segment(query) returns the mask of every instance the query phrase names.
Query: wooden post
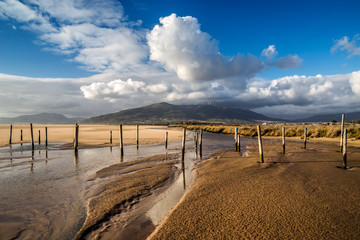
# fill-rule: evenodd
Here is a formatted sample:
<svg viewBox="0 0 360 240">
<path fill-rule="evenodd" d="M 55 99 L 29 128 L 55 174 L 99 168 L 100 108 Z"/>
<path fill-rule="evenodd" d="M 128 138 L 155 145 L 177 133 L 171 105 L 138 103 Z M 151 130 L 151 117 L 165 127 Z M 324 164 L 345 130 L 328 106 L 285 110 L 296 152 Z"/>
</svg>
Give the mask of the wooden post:
<svg viewBox="0 0 360 240">
<path fill-rule="evenodd" d="M 238 145 L 237 141 L 238 137 L 238 129 L 236 126 L 235 131 L 234 138 L 235 146 L 235 150 L 237 153 L 238 149 Z"/>
<path fill-rule="evenodd" d="M 237 135 L 237 141 L 236 139 L 237 144 L 237 148 L 236 146 L 238 152 L 241 152 L 240 138 L 240 134 Z"/>
<path fill-rule="evenodd" d="M 124 154 L 123 147 L 123 135 L 122 126 L 120 123 L 119 128 L 119 140 L 120 150 L 120 154 L 121 158 L 122 158 Z"/>
<path fill-rule="evenodd" d="M 260 159 L 261 163 L 264 163 L 263 150 L 261 135 L 261 128 L 259 124 L 257 127 L 258 137 L 258 141 L 259 149 Z"/>
<path fill-rule="evenodd" d="M 139 126 L 137 123 L 136 128 L 136 143 L 138 149 L 139 147 Z"/>
<path fill-rule="evenodd" d="M 282 140 L 283 154 L 285 154 L 285 127 L 282 127 Z"/>
<path fill-rule="evenodd" d="M 343 147 L 344 131 L 344 120 L 345 116 L 346 115 L 342 114 L 341 128 L 340 141 L 340 152 L 343 152 Z"/>
<path fill-rule="evenodd" d="M 23 131 L 21 128 L 20 133 L 20 142 L 22 146 L 23 138 Z"/>
<path fill-rule="evenodd" d="M 344 129 L 343 144 L 343 168 L 346 169 L 347 167 L 347 129 Z"/>
<path fill-rule="evenodd" d="M 10 133 L 9 140 L 9 144 L 12 144 L 12 133 L 13 125 L 10 125 Z"/>
<path fill-rule="evenodd" d="M 39 146 L 41 143 L 41 139 L 40 130 L 38 130 L 38 142 Z"/>
<path fill-rule="evenodd" d="M 165 148 L 167 151 L 168 143 L 168 132 L 165 132 Z"/>
<path fill-rule="evenodd" d="M 112 144 L 112 131 L 110 131 L 110 144 Z"/>
<path fill-rule="evenodd" d="M 48 134 L 47 127 L 45 127 L 45 145 L 47 148 L 48 144 Z"/>
<path fill-rule="evenodd" d="M 30 125 L 30 130 L 31 144 L 31 149 L 34 150 L 34 144 L 33 131 L 33 127 L 31 122 Z"/>
<path fill-rule="evenodd" d="M 75 131 L 74 146 L 74 151 L 77 152 L 78 150 L 79 134 L 79 126 L 77 122 L 75 125 Z"/>
<path fill-rule="evenodd" d="M 306 149 L 307 137 L 307 128 L 305 128 L 304 131 L 304 149 Z"/>
<path fill-rule="evenodd" d="M 201 128 L 200 130 L 199 145 L 199 154 L 200 160 L 202 157 L 202 138 L 203 132 Z"/>
<path fill-rule="evenodd" d="M 183 134 L 182 145 L 182 152 L 185 153 L 185 148 L 186 134 L 186 129 L 184 126 L 183 130 Z"/>
</svg>

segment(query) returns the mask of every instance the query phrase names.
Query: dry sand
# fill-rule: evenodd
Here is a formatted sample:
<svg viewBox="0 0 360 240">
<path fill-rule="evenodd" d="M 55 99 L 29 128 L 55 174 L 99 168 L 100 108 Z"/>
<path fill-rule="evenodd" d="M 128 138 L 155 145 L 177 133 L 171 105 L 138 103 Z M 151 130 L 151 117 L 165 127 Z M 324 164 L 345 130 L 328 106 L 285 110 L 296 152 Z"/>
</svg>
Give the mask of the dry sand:
<svg viewBox="0 0 360 240">
<path fill-rule="evenodd" d="M 349 148 L 348 157 L 350 169 L 346 170 L 339 168 L 342 164 L 342 156 L 337 145 L 333 145 L 308 142 L 307 149 L 303 149 L 303 144 L 299 142 L 287 142 L 287 152 L 285 156 L 281 153 L 282 149 L 280 141 L 264 142 L 265 164 L 258 163 L 259 158 L 257 149 L 255 144 L 251 147 L 247 157 L 241 157 L 239 153 L 231 151 L 225 151 L 210 160 L 201 163 L 196 171 L 197 180 L 181 201 L 149 238 L 154 239 L 359 239 L 360 233 L 360 148 Z"/>
<path fill-rule="evenodd" d="M 119 125 L 80 125 L 79 134 L 79 148 L 92 147 L 110 146 L 110 131 L 112 131 L 113 143 L 112 145 L 119 145 Z M 74 125 L 33 125 L 34 141 L 38 143 L 38 132 L 40 129 L 41 142 L 44 142 L 45 138 L 45 127 L 48 127 L 48 142 L 58 142 L 69 143 L 64 146 L 71 148 L 74 136 Z M 139 144 L 143 145 L 146 144 L 152 144 L 163 143 L 165 140 L 165 132 L 168 132 L 169 142 L 176 141 L 180 141 L 182 137 L 182 131 L 160 126 L 145 126 L 141 125 L 139 129 Z M 12 143 L 20 143 L 20 130 L 23 129 L 23 142 L 30 142 L 30 130 L 29 125 L 13 125 L 12 138 Z M 127 145 L 136 144 L 136 125 L 127 125 L 123 127 L 123 136 L 124 144 Z M 4 146 L 9 143 L 10 129 L 9 125 L 0 125 L 0 146 Z"/>
</svg>

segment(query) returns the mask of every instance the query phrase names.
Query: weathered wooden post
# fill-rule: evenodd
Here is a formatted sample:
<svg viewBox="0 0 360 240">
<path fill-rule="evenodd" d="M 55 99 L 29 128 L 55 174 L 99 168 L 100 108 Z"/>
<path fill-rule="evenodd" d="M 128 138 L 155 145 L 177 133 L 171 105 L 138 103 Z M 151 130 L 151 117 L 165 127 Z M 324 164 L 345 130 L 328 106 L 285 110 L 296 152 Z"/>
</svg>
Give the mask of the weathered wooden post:
<svg viewBox="0 0 360 240">
<path fill-rule="evenodd" d="M 345 116 L 346 115 L 342 114 L 341 128 L 340 141 L 340 152 L 343 152 L 343 147 L 344 131 L 344 120 Z"/>
<path fill-rule="evenodd" d="M 40 130 L 38 130 L 38 142 L 39 146 L 41 143 L 41 139 Z"/>
<path fill-rule="evenodd" d="M 10 133 L 9 140 L 9 144 L 12 144 L 12 133 L 13 125 L 10 125 Z"/>
<path fill-rule="evenodd" d="M 282 140 L 283 154 L 285 154 L 285 127 L 282 127 Z"/>
<path fill-rule="evenodd" d="M 258 141 L 259 149 L 260 159 L 261 163 L 264 163 L 263 148 L 262 143 L 261 132 L 261 128 L 259 124 L 257 127 L 258 137 Z"/>
<path fill-rule="evenodd" d="M 31 122 L 30 124 L 30 132 L 31 142 L 31 146 L 32 152 L 34 149 L 34 144 L 33 131 L 33 127 Z"/>
<path fill-rule="evenodd" d="M 120 150 L 120 154 L 121 158 L 122 158 L 124 154 L 123 145 L 123 135 L 122 126 L 120 123 L 119 128 L 119 140 Z"/>
<path fill-rule="evenodd" d="M 20 133 L 20 142 L 22 146 L 23 143 L 23 131 L 21 128 Z"/>
<path fill-rule="evenodd" d="M 139 126 L 137 123 L 136 128 L 136 144 L 138 150 L 139 147 Z"/>
<path fill-rule="evenodd" d="M 165 148 L 167 151 L 168 143 L 168 132 L 165 132 Z"/>
<path fill-rule="evenodd" d="M 241 152 L 240 138 L 240 134 L 238 134 L 237 137 L 236 144 L 237 142 L 237 147 L 236 148 L 238 152 Z"/>
<path fill-rule="evenodd" d="M 74 146 L 74 151 L 76 152 L 78 151 L 79 135 L 79 126 L 77 122 L 75 125 L 75 131 Z"/>
<path fill-rule="evenodd" d="M 110 144 L 112 144 L 112 131 L 110 131 Z"/>
<path fill-rule="evenodd" d="M 203 132 L 201 128 L 200 130 L 199 145 L 199 154 L 200 160 L 202 157 L 202 140 Z"/>
<path fill-rule="evenodd" d="M 183 131 L 182 146 L 182 152 L 184 155 L 185 151 L 185 147 L 186 135 L 186 129 L 184 126 Z"/>
<path fill-rule="evenodd" d="M 45 127 L 45 145 L 47 148 L 48 144 L 48 134 L 47 127 Z"/>
<path fill-rule="evenodd" d="M 347 167 L 347 129 L 344 129 L 343 144 L 343 168 L 346 169 Z"/>
<path fill-rule="evenodd" d="M 237 141 L 238 137 L 238 129 L 236 126 L 235 131 L 234 138 L 235 146 L 235 150 L 237 153 L 238 149 L 238 145 Z"/>
<path fill-rule="evenodd" d="M 307 137 L 307 128 L 305 128 L 304 131 L 304 149 L 306 149 Z"/>
</svg>

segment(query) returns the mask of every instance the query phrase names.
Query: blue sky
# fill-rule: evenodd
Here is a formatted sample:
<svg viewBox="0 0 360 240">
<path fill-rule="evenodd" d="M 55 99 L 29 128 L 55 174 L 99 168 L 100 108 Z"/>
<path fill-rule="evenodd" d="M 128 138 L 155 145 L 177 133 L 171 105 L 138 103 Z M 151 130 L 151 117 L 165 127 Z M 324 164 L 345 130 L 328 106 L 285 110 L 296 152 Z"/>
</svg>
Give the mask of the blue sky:
<svg viewBox="0 0 360 240">
<path fill-rule="evenodd" d="M 176 104 L 209 103 L 246 108 L 275 117 L 295 118 L 313 114 L 360 110 L 359 98 L 360 92 L 360 18 L 358 1 L 157 1 L 108 0 L 102 1 L 65 0 L 61 1 L 29 0 L 23 1 L 5 0 L 0 2 L 0 112 L 3 117 L 46 111 L 62 113 L 68 116 L 91 116 L 163 101 Z"/>
</svg>

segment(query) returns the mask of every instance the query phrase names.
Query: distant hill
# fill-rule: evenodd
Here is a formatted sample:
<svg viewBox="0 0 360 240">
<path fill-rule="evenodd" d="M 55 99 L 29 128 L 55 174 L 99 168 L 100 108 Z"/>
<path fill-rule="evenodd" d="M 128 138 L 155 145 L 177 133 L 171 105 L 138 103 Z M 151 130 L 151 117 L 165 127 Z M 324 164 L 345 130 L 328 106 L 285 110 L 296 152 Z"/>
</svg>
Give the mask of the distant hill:
<svg viewBox="0 0 360 240">
<path fill-rule="evenodd" d="M 333 120 L 340 121 L 341 121 L 341 113 L 337 114 L 330 114 L 320 115 L 316 115 L 301 119 L 297 119 L 293 121 L 297 122 L 329 122 Z M 360 120 L 360 112 L 353 112 L 349 113 L 345 113 L 345 121 L 353 121 Z"/>
<path fill-rule="evenodd" d="M 66 118 L 64 115 L 52 113 L 39 113 L 41 114 L 28 115 L 24 115 L 12 118 L 0 118 L 0 124 L 21 124 L 25 123 L 44 124 L 69 124 L 77 122 L 75 121 L 79 121 L 83 119 Z"/>
<path fill-rule="evenodd" d="M 117 124 L 119 123 L 126 124 L 138 123 L 142 124 L 165 123 L 169 123 L 191 121 L 223 122 L 227 123 L 243 121 L 244 122 L 252 122 L 257 120 L 272 121 L 284 121 L 280 119 L 274 119 L 261 114 L 256 113 L 252 111 L 239 109 L 222 107 L 210 105 L 174 105 L 166 103 L 157 103 L 148 106 L 120 111 L 115 113 L 92 117 L 81 122 L 84 123 L 92 124 L 103 123 Z"/>
</svg>

